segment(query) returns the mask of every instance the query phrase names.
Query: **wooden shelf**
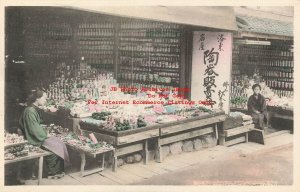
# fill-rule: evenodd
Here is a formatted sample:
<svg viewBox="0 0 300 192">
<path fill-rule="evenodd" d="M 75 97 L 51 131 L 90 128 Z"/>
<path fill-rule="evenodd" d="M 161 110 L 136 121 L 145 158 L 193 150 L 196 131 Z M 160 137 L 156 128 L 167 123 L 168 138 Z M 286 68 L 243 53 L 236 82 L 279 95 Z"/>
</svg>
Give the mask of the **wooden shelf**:
<svg viewBox="0 0 300 192">
<path fill-rule="evenodd" d="M 4 147 L 6 150 L 8 148 L 17 146 L 22 145 L 28 144 L 28 141 L 24 141 L 24 142 L 9 144 L 5 144 Z"/>
</svg>

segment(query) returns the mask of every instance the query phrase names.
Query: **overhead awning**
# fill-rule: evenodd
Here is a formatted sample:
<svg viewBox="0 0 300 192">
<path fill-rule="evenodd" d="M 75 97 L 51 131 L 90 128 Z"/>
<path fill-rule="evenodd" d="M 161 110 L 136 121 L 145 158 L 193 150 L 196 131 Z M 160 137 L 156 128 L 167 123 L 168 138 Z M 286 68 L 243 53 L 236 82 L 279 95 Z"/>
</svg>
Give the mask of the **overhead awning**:
<svg viewBox="0 0 300 192">
<path fill-rule="evenodd" d="M 292 22 L 276 20 L 267 18 L 263 18 L 252 16 L 246 15 L 242 15 L 238 14 L 236 18 L 238 29 L 240 36 L 249 37 L 273 38 L 278 39 L 292 39 L 293 37 L 293 24 Z"/>
<path fill-rule="evenodd" d="M 128 6 L 117 7 L 113 6 L 109 7 L 84 7 L 70 7 L 74 9 L 116 16 L 126 17 L 139 19 L 143 19 L 181 24 L 187 25 L 207 27 L 216 29 L 220 29 L 233 31 L 237 31 L 236 21 L 233 7 L 202 6 L 201 7 L 193 6 L 132 6 Z"/>
</svg>

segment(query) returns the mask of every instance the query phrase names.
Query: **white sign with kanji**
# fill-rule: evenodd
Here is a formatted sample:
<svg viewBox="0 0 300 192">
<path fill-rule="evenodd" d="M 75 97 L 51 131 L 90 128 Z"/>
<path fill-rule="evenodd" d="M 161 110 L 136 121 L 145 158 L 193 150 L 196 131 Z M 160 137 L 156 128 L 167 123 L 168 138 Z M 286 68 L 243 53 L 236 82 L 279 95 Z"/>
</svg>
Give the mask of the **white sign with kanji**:
<svg viewBox="0 0 300 192">
<path fill-rule="evenodd" d="M 224 110 L 227 114 L 229 111 L 229 104 L 230 100 L 229 97 L 231 73 L 232 53 L 232 33 L 224 32 L 218 32 L 196 31 L 193 35 L 193 48 L 192 69 L 191 96 L 191 100 L 198 101 L 202 101 L 204 107 Z"/>
</svg>

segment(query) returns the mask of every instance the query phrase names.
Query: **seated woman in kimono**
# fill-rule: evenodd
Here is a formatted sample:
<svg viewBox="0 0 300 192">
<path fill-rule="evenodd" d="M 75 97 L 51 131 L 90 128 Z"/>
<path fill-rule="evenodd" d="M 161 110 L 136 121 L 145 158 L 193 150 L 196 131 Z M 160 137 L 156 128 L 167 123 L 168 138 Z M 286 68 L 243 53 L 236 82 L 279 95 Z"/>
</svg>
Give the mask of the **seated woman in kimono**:
<svg viewBox="0 0 300 192">
<path fill-rule="evenodd" d="M 49 179 L 58 179 L 64 177 L 64 161 L 69 161 L 69 158 L 66 146 L 61 140 L 55 137 L 50 136 L 47 132 L 41 125 L 41 117 L 38 112 L 39 112 L 38 106 L 45 105 L 47 97 L 46 93 L 41 90 L 35 90 L 29 95 L 27 106 L 22 114 L 20 118 L 19 123 L 26 139 L 27 139 L 29 143 L 35 146 L 38 146 L 45 150 L 52 152 L 53 154 L 45 157 L 45 163 L 46 173 Z"/>
<path fill-rule="evenodd" d="M 264 96 L 260 95 L 261 87 L 259 84 L 254 84 L 252 87 L 254 94 L 249 97 L 247 105 L 248 107 L 248 111 L 252 117 L 253 121 L 257 128 L 264 130 L 264 119 L 267 118 L 266 102 Z"/>
</svg>

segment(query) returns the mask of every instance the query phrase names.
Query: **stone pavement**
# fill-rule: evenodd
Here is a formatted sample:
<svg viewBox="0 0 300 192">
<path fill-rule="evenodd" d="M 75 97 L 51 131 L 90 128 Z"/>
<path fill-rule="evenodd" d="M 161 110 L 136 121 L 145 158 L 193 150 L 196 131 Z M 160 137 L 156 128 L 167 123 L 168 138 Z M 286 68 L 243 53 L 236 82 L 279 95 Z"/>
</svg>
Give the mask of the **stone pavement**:
<svg viewBox="0 0 300 192">
<path fill-rule="evenodd" d="M 121 185 L 139 183 L 151 178 L 164 174 L 178 171 L 206 162 L 218 160 L 227 160 L 234 156 L 244 156 L 251 154 L 270 152 L 281 148 L 288 147 L 293 145 L 293 135 L 288 133 L 287 131 L 280 131 L 266 136 L 265 145 L 250 142 L 240 144 L 230 147 L 218 146 L 211 148 L 198 151 L 187 152 L 176 155 L 167 156 L 162 163 L 157 163 L 151 160 L 146 166 L 142 163 L 130 164 L 126 164 L 118 168 L 117 172 L 112 172 L 112 169 L 107 169 L 102 172 L 84 177 L 80 177 L 80 172 L 77 171 L 69 173 L 63 178 L 58 180 L 44 179 L 42 180 L 41 185 Z M 27 180 L 25 185 L 36 185 L 38 181 L 34 180 Z"/>
</svg>

